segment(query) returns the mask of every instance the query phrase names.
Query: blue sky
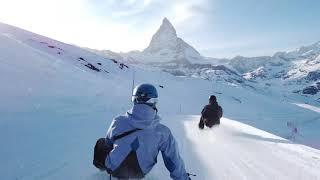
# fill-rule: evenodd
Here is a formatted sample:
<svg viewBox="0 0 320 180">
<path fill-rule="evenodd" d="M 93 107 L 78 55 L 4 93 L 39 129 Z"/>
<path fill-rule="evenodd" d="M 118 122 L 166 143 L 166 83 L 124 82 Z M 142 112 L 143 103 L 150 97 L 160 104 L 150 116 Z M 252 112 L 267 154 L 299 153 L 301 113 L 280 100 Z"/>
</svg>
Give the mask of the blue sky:
<svg viewBox="0 0 320 180">
<path fill-rule="evenodd" d="M 26 1 L 12 0 L 0 0 L 0 21 L 20 27 L 65 42 L 87 47 L 112 50 L 117 52 L 121 51 L 140 50 L 146 48 L 152 36 L 160 25 L 163 18 L 167 17 L 175 27 L 179 36 L 198 50 L 202 55 L 214 57 L 233 57 L 237 55 L 248 56 L 271 55 L 277 51 L 293 49 L 320 41 L 320 0 L 237 0 L 119 0 L 30 0 Z"/>
</svg>

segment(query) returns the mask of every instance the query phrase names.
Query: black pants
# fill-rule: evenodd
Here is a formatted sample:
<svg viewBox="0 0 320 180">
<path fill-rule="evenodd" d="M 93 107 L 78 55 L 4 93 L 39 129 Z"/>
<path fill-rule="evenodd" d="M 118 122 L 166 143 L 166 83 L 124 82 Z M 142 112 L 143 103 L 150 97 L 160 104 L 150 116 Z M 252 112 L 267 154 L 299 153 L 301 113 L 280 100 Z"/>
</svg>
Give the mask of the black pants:
<svg viewBox="0 0 320 180">
<path fill-rule="evenodd" d="M 214 126 L 215 125 L 216 125 L 220 124 L 220 120 L 218 119 L 204 119 L 204 123 L 206 126 L 210 128 Z"/>
<path fill-rule="evenodd" d="M 210 128 L 214 126 L 215 125 L 219 125 L 220 123 L 220 119 L 205 119 L 201 117 L 199 124 L 199 128 L 203 129 L 204 127 L 204 125 Z"/>
</svg>

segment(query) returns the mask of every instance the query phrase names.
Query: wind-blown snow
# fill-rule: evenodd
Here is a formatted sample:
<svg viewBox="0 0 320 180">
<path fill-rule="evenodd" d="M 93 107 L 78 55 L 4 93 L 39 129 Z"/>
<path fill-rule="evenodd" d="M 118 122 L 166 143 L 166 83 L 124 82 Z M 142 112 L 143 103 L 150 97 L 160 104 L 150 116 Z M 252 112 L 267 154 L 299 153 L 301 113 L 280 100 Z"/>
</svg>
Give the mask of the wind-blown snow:
<svg viewBox="0 0 320 180">
<path fill-rule="evenodd" d="M 298 145 L 284 139 L 238 122 L 227 119 L 222 119 L 222 123 L 219 127 L 208 130 L 200 131 L 194 127 L 197 125 L 199 117 L 196 116 L 192 117 L 185 117 L 181 118 L 189 121 L 183 121 L 185 130 L 186 137 L 190 144 L 192 150 L 186 153 L 186 155 L 192 153 L 196 154 L 199 165 L 195 170 L 189 169 L 199 175 L 199 179 L 271 179 L 320 179 L 318 170 L 320 165 L 319 151 L 302 145 Z M 189 164 L 197 161 L 189 159 Z"/>
</svg>

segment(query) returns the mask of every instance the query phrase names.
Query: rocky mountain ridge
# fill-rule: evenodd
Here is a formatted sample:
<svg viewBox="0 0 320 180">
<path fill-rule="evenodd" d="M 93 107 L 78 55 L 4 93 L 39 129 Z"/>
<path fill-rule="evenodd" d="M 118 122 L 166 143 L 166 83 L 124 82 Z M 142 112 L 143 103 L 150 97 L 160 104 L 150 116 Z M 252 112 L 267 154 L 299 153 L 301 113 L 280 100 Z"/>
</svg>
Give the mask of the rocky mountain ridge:
<svg viewBox="0 0 320 180">
<path fill-rule="evenodd" d="M 302 47 L 290 52 L 278 52 L 271 56 L 249 57 L 238 56 L 231 59 L 220 59 L 204 57 L 193 47 L 177 36 L 177 32 L 167 18 L 164 18 L 158 31 L 154 34 L 148 47 L 142 51 L 134 51 L 126 53 L 120 53 L 96 51 L 94 52 L 129 63 L 134 64 L 141 64 L 154 67 L 177 76 L 187 76 L 201 78 L 213 81 L 223 81 L 234 84 L 251 84 L 259 86 L 263 88 L 274 88 L 287 89 L 287 93 L 295 93 L 304 96 L 312 95 L 315 99 L 319 100 L 320 96 L 320 41 L 311 45 Z"/>
</svg>

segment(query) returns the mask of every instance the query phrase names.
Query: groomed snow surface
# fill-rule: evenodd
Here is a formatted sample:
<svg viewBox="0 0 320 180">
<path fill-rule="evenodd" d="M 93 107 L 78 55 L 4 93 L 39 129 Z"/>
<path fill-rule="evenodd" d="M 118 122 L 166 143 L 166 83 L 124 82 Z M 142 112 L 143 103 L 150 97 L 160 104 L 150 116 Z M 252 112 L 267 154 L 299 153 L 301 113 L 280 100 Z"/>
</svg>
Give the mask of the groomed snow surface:
<svg viewBox="0 0 320 180">
<path fill-rule="evenodd" d="M 197 175 L 191 179 L 205 180 L 222 179 L 255 179 L 264 180 L 277 179 L 281 180 L 286 179 L 305 179 L 312 180 L 319 179 L 320 157 L 319 151 L 303 145 L 295 144 L 287 140 L 244 124 L 226 118 L 222 118 L 222 124 L 218 127 L 210 129 L 200 130 L 197 127 L 199 116 L 191 115 L 165 116 L 163 122 L 171 128 L 175 137 L 176 137 L 180 148 L 181 154 L 185 162 L 187 171 Z M 145 179 L 170 179 L 161 159 L 161 155 L 158 158 L 158 164 Z M 103 179 L 105 174 L 98 171 L 96 175 Z"/>
<path fill-rule="evenodd" d="M 0 143 L 0 178 L 6 180 L 41 180 L 66 179 L 103 180 L 109 178 L 104 172 L 100 172 L 92 166 L 93 147 L 97 138 L 104 136 L 113 117 L 126 111 L 131 107 L 130 98 L 133 72 L 135 72 L 136 83 L 148 82 L 156 85 L 160 94 L 159 110 L 163 123 L 169 126 L 177 141 L 188 172 L 196 174 L 192 179 L 282 179 L 320 179 L 320 151 L 301 144 L 309 144 L 316 148 L 319 143 L 319 113 L 294 105 L 289 102 L 279 100 L 279 96 L 271 94 L 263 94 L 241 87 L 230 86 L 222 82 L 218 84 L 198 79 L 175 77 L 162 72 L 154 72 L 134 67 L 120 69 L 118 64 L 84 50 L 18 29 L 0 23 Z M 209 95 L 215 93 L 224 110 L 224 116 L 219 127 L 200 131 L 197 126 L 199 114 Z M 146 179 L 170 179 L 159 154 L 157 164 Z M 291 135 L 287 125 L 288 121 L 299 126 L 299 132 L 303 135 L 292 141 L 281 138 Z M 87 67 L 86 63 L 90 63 L 109 72 L 98 72 Z M 78 57 L 83 57 L 87 62 L 80 61 Z M 164 88 L 157 86 L 162 84 Z"/>
</svg>

